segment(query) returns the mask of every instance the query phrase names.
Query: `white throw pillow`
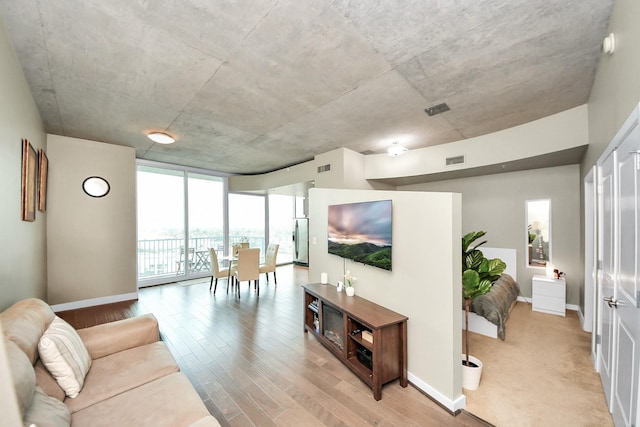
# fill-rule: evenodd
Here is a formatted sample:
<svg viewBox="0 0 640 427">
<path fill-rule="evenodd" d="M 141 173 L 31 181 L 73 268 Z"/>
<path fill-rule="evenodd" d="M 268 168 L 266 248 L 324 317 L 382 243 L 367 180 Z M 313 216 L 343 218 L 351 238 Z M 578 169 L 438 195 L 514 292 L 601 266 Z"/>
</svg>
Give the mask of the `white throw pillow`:
<svg viewBox="0 0 640 427">
<path fill-rule="evenodd" d="M 85 377 L 91 365 L 91 358 L 79 335 L 67 322 L 56 316 L 39 341 L 38 349 L 41 360 L 68 396 L 74 398 L 78 395 L 84 384 Z"/>
</svg>

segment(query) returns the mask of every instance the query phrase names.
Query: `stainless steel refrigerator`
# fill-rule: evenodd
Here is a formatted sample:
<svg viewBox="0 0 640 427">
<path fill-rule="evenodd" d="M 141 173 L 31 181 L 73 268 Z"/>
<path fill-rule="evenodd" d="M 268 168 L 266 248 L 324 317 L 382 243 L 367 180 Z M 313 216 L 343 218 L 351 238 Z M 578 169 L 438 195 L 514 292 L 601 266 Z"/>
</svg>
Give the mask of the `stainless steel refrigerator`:
<svg viewBox="0 0 640 427">
<path fill-rule="evenodd" d="M 294 264 L 299 265 L 308 266 L 308 218 L 294 218 L 293 229 L 293 260 Z"/>
</svg>

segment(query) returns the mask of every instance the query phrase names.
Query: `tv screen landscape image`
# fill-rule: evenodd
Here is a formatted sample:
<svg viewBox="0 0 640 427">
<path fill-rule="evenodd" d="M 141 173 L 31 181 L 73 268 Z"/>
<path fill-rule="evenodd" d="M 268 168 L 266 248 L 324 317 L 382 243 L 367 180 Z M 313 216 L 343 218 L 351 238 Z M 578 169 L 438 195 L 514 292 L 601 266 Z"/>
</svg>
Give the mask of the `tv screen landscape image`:
<svg viewBox="0 0 640 427">
<path fill-rule="evenodd" d="M 390 271 L 392 270 L 392 201 L 388 200 L 334 205 L 328 205 L 328 253 Z"/>
</svg>

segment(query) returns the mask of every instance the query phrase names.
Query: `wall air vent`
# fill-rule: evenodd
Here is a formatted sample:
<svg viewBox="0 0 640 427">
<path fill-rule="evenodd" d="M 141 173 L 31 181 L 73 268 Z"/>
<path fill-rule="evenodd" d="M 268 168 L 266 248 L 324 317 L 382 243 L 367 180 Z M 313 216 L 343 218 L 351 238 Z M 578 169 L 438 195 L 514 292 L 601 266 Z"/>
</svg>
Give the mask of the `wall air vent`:
<svg viewBox="0 0 640 427">
<path fill-rule="evenodd" d="M 424 110 L 429 116 L 433 116 L 450 110 L 449 106 L 445 103 L 442 103 L 437 105 L 429 107 Z"/>
<path fill-rule="evenodd" d="M 329 164 L 324 164 L 326 165 L 318 166 L 317 171 L 317 173 L 321 173 L 325 172 L 330 171 L 331 167 L 331 165 Z"/>
<path fill-rule="evenodd" d="M 447 167 L 449 165 L 464 164 L 465 162 L 465 156 L 463 155 L 459 155 L 461 156 L 450 157 L 446 158 L 446 163 Z"/>
</svg>

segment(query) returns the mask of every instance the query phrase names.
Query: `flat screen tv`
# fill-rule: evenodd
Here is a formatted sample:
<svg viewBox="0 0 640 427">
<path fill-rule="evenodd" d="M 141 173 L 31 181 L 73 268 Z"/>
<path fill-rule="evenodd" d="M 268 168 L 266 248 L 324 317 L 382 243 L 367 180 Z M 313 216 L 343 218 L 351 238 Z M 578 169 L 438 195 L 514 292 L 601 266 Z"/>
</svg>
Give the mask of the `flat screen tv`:
<svg viewBox="0 0 640 427">
<path fill-rule="evenodd" d="M 392 201 L 388 200 L 378 201 L 353 203 L 328 206 L 328 253 L 387 270 L 392 270 Z"/>
</svg>

